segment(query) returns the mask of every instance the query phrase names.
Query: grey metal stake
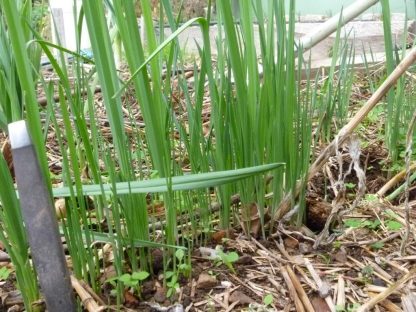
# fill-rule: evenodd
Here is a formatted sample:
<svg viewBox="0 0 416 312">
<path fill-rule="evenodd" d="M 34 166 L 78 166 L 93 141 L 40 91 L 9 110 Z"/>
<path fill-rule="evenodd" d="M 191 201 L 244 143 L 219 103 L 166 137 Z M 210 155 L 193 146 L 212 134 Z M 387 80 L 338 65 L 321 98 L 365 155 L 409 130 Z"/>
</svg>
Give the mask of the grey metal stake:
<svg viewBox="0 0 416 312">
<path fill-rule="evenodd" d="M 76 306 L 74 296 L 71 285 L 69 272 L 67 267 L 60 237 L 58 224 L 52 202 L 41 171 L 34 147 L 30 138 L 25 121 L 20 121 L 9 124 L 8 126 L 15 172 L 22 212 L 26 230 L 28 235 L 32 258 L 38 275 L 42 293 L 44 295 L 48 311 L 55 312 L 69 312 L 76 311 Z"/>
</svg>

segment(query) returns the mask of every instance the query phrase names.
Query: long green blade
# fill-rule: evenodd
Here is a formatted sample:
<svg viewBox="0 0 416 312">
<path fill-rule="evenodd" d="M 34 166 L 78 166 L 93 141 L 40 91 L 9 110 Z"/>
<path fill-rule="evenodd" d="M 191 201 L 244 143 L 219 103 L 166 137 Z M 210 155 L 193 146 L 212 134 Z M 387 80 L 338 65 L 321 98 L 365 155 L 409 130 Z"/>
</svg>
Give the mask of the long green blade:
<svg viewBox="0 0 416 312">
<path fill-rule="evenodd" d="M 138 193 L 161 192 L 168 192 L 168 184 L 171 183 L 172 190 L 176 191 L 181 190 L 191 190 L 199 188 L 205 188 L 237 181 L 257 174 L 276 169 L 284 165 L 281 163 L 275 163 L 273 164 L 263 165 L 254 167 L 232 170 L 189 175 L 173 177 L 171 182 L 163 178 L 143 181 L 123 182 L 115 183 L 117 194 L 131 194 Z M 103 189 L 105 193 L 112 193 L 112 186 L 109 184 L 103 185 L 95 184 L 93 185 L 84 185 L 82 188 L 84 195 L 102 195 Z M 55 197 L 67 197 L 71 196 L 70 188 L 66 187 L 53 189 L 53 193 Z"/>
</svg>

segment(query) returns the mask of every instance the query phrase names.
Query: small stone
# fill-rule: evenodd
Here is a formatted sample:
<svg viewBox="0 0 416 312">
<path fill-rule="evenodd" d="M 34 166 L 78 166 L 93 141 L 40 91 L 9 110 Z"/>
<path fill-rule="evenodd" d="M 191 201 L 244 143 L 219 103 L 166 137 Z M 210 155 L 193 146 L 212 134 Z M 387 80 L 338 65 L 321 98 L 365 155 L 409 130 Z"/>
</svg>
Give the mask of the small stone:
<svg viewBox="0 0 416 312">
<path fill-rule="evenodd" d="M 100 281 L 103 285 L 104 284 L 106 280 L 113 278 L 117 276 L 117 272 L 114 266 L 112 265 L 109 266 L 105 268 L 103 273 L 100 277 Z"/>
<path fill-rule="evenodd" d="M 156 293 L 154 295 L 154 300 L 159 303 L 163 303 L 167 298 L 166 297 L 166 289 L 162 287 L 158 287 L 160 288 L 157 288 Z"/>
<path fill-rule="evenodd" d="M 229 281 L 222 281 L 221 284 L 222 287 L 226 288 L 230 288 L 232 287 L 232 283 Z"/>
<path fill-rule="evenodd" d="M 142 296 L 147 297 L 145 296 L 149 296 L 153 294 L 155 290 L 155 284 L 153 280 L 147 280 L 145 281 L 144 281 L 141 288 Z"/>
<path fill-rule="evenodd" d="M 66 203 L 64 198 L 59 198 L 61 199 L 56 200 L 54 206 L 55 204 L 55 209 L 56 215 L 58 220 L 61 220 L 65 218 L 66 216 Z"/>
<path fill-rule="evenodd" d="M 187 307 L 193 302 L 191 297 L 190 296 L 186 296 L 186 294 L 183 299 L 182 303 L 184 307 Z"/>
<path fill-rule="evenodd" d="M 235 263 L 235 264 L 242 265 L 248 265 L 253 263 L 253 259 L 252 256 L 251 256 L 247 254 L 243 254 L 243 255 L 239 257 L 239 258 Z"/>
<path fill-rule="evenodd" d="M 299 252 L 302 254 L 306 254 L 310 253 L 312 249 L 310 245 L 306 243 L 299 243 Z"/>
<path fill-rule="evenodd" d="M 139 302 L 138 298 L 131 293 L 129 292 L 131 291 L 126 290 L 124 293 L 124 302 L 127 307 L 133 307 L 139 304 Z"/>
<path fill-rule="evenodd" d="M 286 248 L 294 249 L 298 247 L 299 245 L 299 241 L 291 237 L 286 237 L 284 240 L 284 244 Z"/>
<path fill-rule="evenodd" d="M 155 249 L 151 251 L 152 263 L 153 272 L 156 274 L 161 270 L 163 269 L 163 254 L 161 250 L 159 249 Z"/>
<path fill-rule="evenodd" d="M 0 262 L 5 262 L 10 261 L 10 256 L 5 252 L 1 250 L 0 251 Z"/>
<path fill-rule="evenodd" d="M 386 282 L 380 278 L 376 277 L 374 277 L 373 280 L 373 285 L 377 286 L 386 287 Z"/>
<path fill-rule="evenodd" d="M 331 291 L 331 285 L 327 282 L 325 281 L 324 280 L 318 290 L 318 292 L 321 298 L 324 298 L 330 295 Z"/>
<path fill-rule="evenodd" d="M 333 259 L 337 262 L 342 263 L 346 263 L 348 259 L 347 260 L 347 255 L 346 251 L 341 249 L 342 250 L 340 250 L 333 255 Z"/>
<path fill-rule="evenodd" d="M 254 302 L 254 300 L 242 292 L 237 290 L 230 295 L 229 300 L 232 304 L 233 303 L 238 301 L 240 305 L 246 305 L 250 304 Z"/>
<path fill-rule="evenodd" d="M 209 289 L 215 287 L 217 283 L 216 277 L 208 274 L 206 273 L 201 273 L 199 276 L 197 283 L 197 288 L 200 289 Z"/>
</svg>

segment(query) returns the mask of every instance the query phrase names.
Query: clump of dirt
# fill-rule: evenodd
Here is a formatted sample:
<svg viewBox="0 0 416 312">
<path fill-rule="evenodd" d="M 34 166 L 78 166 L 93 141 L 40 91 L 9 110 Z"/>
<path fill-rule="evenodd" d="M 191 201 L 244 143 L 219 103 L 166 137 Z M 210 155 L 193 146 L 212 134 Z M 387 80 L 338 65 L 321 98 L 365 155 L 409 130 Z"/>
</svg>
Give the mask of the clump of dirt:
<svg viewBox="0 0 416 312">
<path fill-rule="evenodd" d="M 306 201 L 306 210 L 307 212 L 306 225 L 313 231 L 319 232 L 322 231 L 329 216 L 331 211 L 331 204 L 327 202 L 320 198 L 315 197 L 308 197 Z"/>
</svg>

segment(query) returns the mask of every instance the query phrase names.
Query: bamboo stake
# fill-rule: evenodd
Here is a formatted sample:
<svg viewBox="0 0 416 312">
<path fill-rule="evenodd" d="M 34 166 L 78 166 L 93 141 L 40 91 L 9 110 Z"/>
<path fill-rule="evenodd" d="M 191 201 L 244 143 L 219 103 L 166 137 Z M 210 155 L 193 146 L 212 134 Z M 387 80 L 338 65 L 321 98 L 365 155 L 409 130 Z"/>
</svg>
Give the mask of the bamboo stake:
<svg viewBox="0 0 416 312">
<path fill-rule="evenodd" d="M 335 153 L 336 148 L 342 144 L 352 133 L 355 129 L 386 94 L 397 81 L 416 60 L 416 48 L 413 48 L 409 53 L 399 64 L 376 91 L 367 102 L 356 114 L 349 122 L 348 124 L 343 127 L 335 138 L 321 153 L 311 166 L 306 176 L 306 180 L 310 180 L 315 174 L 319 172 L 328 159 Z M 289 210 L 292 196 L 289 192 L 282 201 L 273 218 L 275 221 L 281 219 Z M 302 186 L 302 183 L 298 183 L 295 189 L 295 196 L 298 195 Z"/>
</svg>

